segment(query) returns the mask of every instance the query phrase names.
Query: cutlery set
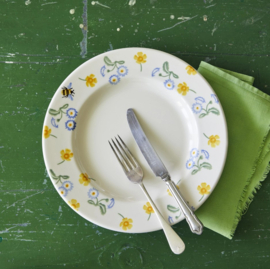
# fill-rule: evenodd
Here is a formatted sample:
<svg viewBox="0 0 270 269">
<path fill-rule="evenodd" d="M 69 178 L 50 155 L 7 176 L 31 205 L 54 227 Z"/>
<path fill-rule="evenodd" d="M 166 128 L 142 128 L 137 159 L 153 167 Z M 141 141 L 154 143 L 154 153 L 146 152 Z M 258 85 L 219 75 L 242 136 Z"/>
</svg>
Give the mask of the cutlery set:
<svg viewBox="0 0 270 269">
<path fill-rule="evenodd" d="M 199 235 L 203 232 L 203 226 L 196 216 L 187 204 L 176 185 L 171 179 L 168 171 L 150 143 L 143 130 L 133 110 L 134 109 L 127 109 L 127 118 L 129 126 L 135 140 L 147 162 L 156 176 L 161 178 L 165 183 L 177 202 L 192 232 Z M 138 163 L 120 136 L 114 140 L 108 141 L 116 157 L 128 179 L 134 184 L 138 184 L 149 201 L 157 216 L 173 253 L 180 254 L 184 251 L 185 245 L 182 240 L 165 220 L 149 195 L 143 183 L 143 171 Z"/>
</svg>

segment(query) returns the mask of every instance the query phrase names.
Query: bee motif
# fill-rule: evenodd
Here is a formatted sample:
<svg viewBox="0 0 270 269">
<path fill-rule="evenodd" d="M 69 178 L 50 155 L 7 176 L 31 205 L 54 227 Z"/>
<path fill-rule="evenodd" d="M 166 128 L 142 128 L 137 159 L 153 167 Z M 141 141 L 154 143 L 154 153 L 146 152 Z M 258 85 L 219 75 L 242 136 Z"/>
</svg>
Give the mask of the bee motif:
<svg viewBox="0 0 270 269">
<path fill-rule="evenodd" d="M 63 86 L 65 87 L 63 87 L 61 92 L 63 96 L 64 99 L 64 97 L 66 98 L 70 98 L 73 102 L 73 97 L 75 93 L 75 92 L 72 87 L 72 83 L 69 83 L 68 87 Z"/>
</svg>

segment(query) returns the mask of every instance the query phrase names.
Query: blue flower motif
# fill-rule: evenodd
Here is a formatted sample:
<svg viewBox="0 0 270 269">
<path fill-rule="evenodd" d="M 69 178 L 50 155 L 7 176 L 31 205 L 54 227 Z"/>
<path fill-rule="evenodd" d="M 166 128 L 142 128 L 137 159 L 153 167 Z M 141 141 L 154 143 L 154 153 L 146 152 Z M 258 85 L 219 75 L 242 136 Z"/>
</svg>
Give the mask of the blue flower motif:
<svg viewBox="0 0 270 269">
<path fill-rule="evenodd" d="M 202 109 L 202 105 L 199 103 L 195 103 L 192 105 L 192 109 L 195 114 L 196 114 L 200 113 Z"/>
<path fill-rule="evenodd" d="M 106 66 L 105 65 L 101 67 L 100 72 L 103 78 L 105 75 Z"/>
<path fill-rule="evenodd" d="M 170 222 L 170 225 L 174 224 L 173 218 L 170 216 L 168 218 L 169 224 Z"/>
<path fill-rule="evenodd" d="M 67 130 L 68 129 L 69 131 L 73 130 L 72 131 L 76 128 L 76 122 L 72 120 L 68 120 L 65 124 Z"/>
<path fill-rule="evenodd" d="M 66 114 L 68 118 L 72 119 L 76 118 L 76 117 L 78 113 L 76 109 L 74 108 L 69 108 L 66 112 Z"/>
<path fill-rule="evenodd" d="M 195 100 L 197 101 L 201 101 L 199 102 L 205 103 L 205 99 L 202 97 L 196 97 Z"/>
<path fill-rule="evenodd" d="M 113 207 L 115 203 L 115 199 L 113 198 L 110 199 L 110 204 L 106 207 L 109 209 Z"/>
<path fill-rule="evenodd" d="M 190 156 L 193 158 L 197 158 L 199 154 L 199 150 L 195 148 L 193 148 L 190 152 Z"/>
<path fill-rule="evenodd" d="M 64 181 L 61 187 L 64 187 L 67 191 L 71 191 L 73 188 L 73 183 L 69 181 Z"/>
<path fill-rule="evenodd" d="M 201 150 L 201 151 L 204 155 L 206 159 L 209 159 L 209 155 L 210 156 L 208 152 L 205 150 Z"/>
<path fill-rule="evenodd" d="M 58 128 L 58 126 L 55 121 L 54 117 L 52 117 L 51 122 L 52 126 L 55 126 L 53 127 Z"/>
<path fill-rule="evenodd" d="M 91 188 L 88 192 L 88 196 L 90 199 L 94 199 L 98 197 L 99 195 L 99 191 L 97 189 L 93 188 Z"/>
<path fill-rule="evenodd" d="M 109 80 L 110 84 L 115 85 L 120 81 L 120 77 L 116 75 L 111 75 L 113 76 L 110 76 Z"/>
<path fill-rule="evenodd" d="M 213 97 L 216 103 L 219 103 L 219 100 L 216 94 L 211 94 L 211 97 Z"/>
<path fill-rule="evenodd" d="M 152 77 L 154 77 L 156 73 L 161 69 L 159 68 L 155 68 L 152 72 Z"/>
<path fill-rule="evenodd" d="M 120 66 L 117 70 L 118 75 L 123 77 L 127 75 L 128 73 L 128 68 L 127 67 L 122 65 L 123 66 Z"/>
<path fill-rule="evenodd" d="M 194 159 L 189 159 L 186 164 L 186 168 L 189 169 L 193 168 L 193 167 L 195 164 L 193 160 Z"/>
<path fill-rule="evenodd" d="M 58 188 L 59 192 L 65 197 L 67 195 L 68 191 L 67 189 L 62 186 Z"/>
<path fill-rule="evenodd" d="M 164 85 L 167 89 L 172 90 L 173 89 L 175 85 L 174 86 L 174 81 L 170 79 L 169 79 L 165 81 L 164 84 Z"/>
</svg>

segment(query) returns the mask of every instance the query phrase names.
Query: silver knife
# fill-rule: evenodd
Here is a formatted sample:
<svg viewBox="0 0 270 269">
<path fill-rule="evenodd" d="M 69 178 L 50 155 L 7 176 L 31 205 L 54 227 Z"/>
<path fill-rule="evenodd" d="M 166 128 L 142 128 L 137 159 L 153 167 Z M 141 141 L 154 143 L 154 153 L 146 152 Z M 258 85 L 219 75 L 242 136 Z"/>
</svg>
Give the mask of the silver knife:
<svg viewBox="0 0 270 269">
<path fill-rule="evenodd" d="M 145 134 L 137 119 L 133 109 L 127 109 L 127 117 L 128 123 L 134 138 L 142 153 L 156 176 L 161 178 L 167 185 L 180 207 L 192 232 L 196 234 L 201 234 L 203 230 L 203 226 L 191 209 L 189 207 L 183 198 L 180 192 L 173 181 L 171 179 L 169 173 L 150 143 Z"/>
</svg>

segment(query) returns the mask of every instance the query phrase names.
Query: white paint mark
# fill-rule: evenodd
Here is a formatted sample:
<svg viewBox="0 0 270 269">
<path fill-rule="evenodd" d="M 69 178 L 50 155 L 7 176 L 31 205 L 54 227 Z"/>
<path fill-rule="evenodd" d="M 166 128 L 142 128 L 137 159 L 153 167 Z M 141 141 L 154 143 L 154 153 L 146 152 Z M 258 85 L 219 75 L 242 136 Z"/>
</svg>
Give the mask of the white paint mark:
<svg viewBox="0 0 270 269">
<path fill-rule="evenodd" d="M 174 19 L 175 17 L 176 16 L 172 15 L 171 14 L 170 19 Z"/>
<path fill-rule="evenodd" d="M 207 21 L 208 18 L 207 15 L 204 15 L 203 18 L 204 21 Z"/>
<path fill-rule="evenodd" d="M 4 167 L 2 163 L 2 160 L 0 160 L 0 165 L 4 173 L 5 170 Z"/>
<path fill-rule="evenodd" d="M 24 212 L 28 212 L 32 213 L 34 212 L 28 209 L 25 209 Z"/>
<path fill-rule="evenodd" d="M 136 0 L 130 0 L 129 2 L 129 6 L 134 6 L 136 4 Z"/>
<path fill-rule="evenodd" d="M 84 26 L 85 25 L 81 24 L 78 26 L 82 29 Z"/>
<path fill-rule="evenodd" d="M 4 148 L 4 146 L 0 146 L 0 148 Z"/>
<path fill-rule="evenodd" d="M 25 0 L 25 5 L 30 5 L 32 3 L 30 2 L 32 1 L 28 0 L 26 2 Z"/>
<path fill-rule="evenodd" d="M 216 44 L 214 44 L 214 51 L 216 51 Z"/>
<path fill-rule="evenodd" d="M 215 6 L 217 4 L 215 4 L 211 5 L 204 8 L 209 8 Z"/>
<path fill-rule="evenodd" d="M 120 31 L 120 28 L 117 28 L 117 31 Z"/>
<path fill-rule="evenodd" d="M 95 5 L 99 5 L 103 7 L 111 9 L 111 7 L 105 5 L 100 3 L 99 1 L 92 1 L 91 4 L 93 5 L 97 4 Z"/>
<path fill-rule="evenodd" d="M 265 16 L 263 15 L 256 15 L 254 16 L 253 16 L 250 18 L 242 22 L 242 24 L 244 24 L 246 26 L 251 25 L 258 21 L 259 20 L 260 20 Z"/>
<path fill-rule="evenodd" d="M 75 13 L 75 9 L 70 9 L 70 12 L 69 10 L 70 14 L 74 14 Z"/>
<path fill-rule="evenodd" d="M 196 15 L 192 17 L 191 18 L 177 23 L 170 27 L 162 29 L 156 32 L 166 31 L 164 30 L 169 30 L 180 24 L 184 23 L 198 16 L 199 15 Z"/>
<path fill-rule="evenodd" d="M 38 240 L 25 239 L 17 239 L 17 238 L 14 240 L 19 241 L 27 241 L 36 242 Z M 10 240 L 10 239 L 9 238 L 9 240 Z"/>
<path fill-rule="evenodd" d="M 44 191 L 40 191 L 40 192 L 35 193 L 24 198 L 20 200 L 18 200 L 9 206 L 6 206 L 6 209 L 1 212 L 2 213 L 7 209 L 13 206 L 15 206 L 16 203 L 17 205 L 17 203 L 25 200 L 31 198 L 31 197 L 41 193 Z"/>
<path fill-rule="evenodd" d="M 87 54 L 87 44 L 88 26 L 87 12 L 88 6 L 88 0 L 83 0 L 83 15 L 82 13 L 83 25 L 85 27 L 81 27 L 81 24 L 80 27 L 82 30 L 83 38 L 81 42 L 80 43 L 81 52 L 80 54 L 84 59 Z"/>
<path fill-rule="evenodd" d="M 63 207 L 59 206 L 58 212 L 63 212 L 62 209 L 62 208 Z"/>
<path fill-rule="evenodd" d="M 0 234 L 5 233 L 6 233 L 11 229 L 16 228 L 14 227 L 19 227 L 17 225 L 9 228 L 5 228 L 7 229 L 0 231 Z"/>
<path fill-rule="evenodd" d="M 138 32 L 138 29 L 133 30 L 136 32 Z"/>
<path fill-rule="evenodd" d="M 56 49 L 58 50 L 58 45 L 56 45 Z"/>
<path fill-rule="evenodd" d="M 182 16 L 177 18 L 179 19 L 177 20 L 188 20 L 192 18 L 190 17 L 186 17 Z"/>
<path fill-rule="evenodd" d="M 43 184 L 47 184 L 47 180 L 45 179 L 44 178 Z"/>
<path fill-rule="evenodd" d="M 58 2 L 50 2 L 46 3 L 40 5 L 42 6 L 52 4 L 56 4 Z"/>
<path fill-rule="evenodd" d="M 216 24 L 215 22 L 214 27 L 211 34 L 213 37 L 214 32 L 218 29 L 217 22 Z"/>
<path fill-rule="evenodd" d="M 11 64 L 15 63 L 12 61 L 5 61 L 5 63 Z"/>
</svg>

